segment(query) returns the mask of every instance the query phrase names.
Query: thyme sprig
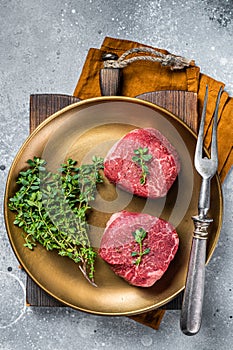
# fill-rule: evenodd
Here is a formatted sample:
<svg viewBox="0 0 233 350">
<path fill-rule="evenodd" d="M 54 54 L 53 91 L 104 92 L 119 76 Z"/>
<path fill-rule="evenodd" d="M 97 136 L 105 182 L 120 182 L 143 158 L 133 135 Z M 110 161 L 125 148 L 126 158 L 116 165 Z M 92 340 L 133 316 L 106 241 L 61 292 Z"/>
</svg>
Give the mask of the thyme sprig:
<svg viewBox="0 0 233 350">
<path fill-rule="evenodd" d="M 140 179 L 140 184 L 143 185 L 146 183 L 146 178 L 148 174 L 149 176 L 149 169 L 147 165 L 145 164 L 148 162 L 152 159 L 152 155 L 150 154 L 148 154 L 148 149 L 146 146 L 145 148 L 139 147 L 139 148 L 134 150 L 135 157 L 134 155 L 132 158 L 133 162 L 134 162 L 139 165 L 142 171 Z"/>
<path fill-rule="evenodd" d="M 99 172 L 103 167 L 103 158 L 93 157 L 92 164 L 87 164 L 76 167 L 76 161 L 68 159 L 66 163 L 62 164 L 58 173 L 49 172 L 46 168 L 46 161 L 35 156 L 34 159 L 27 161 L 29 168 L 25 171 L 20 171 L 17 181 L 19 188 L 15 194 L 9 201 L 9 209 L 16 212 L 14 224 L 22 228 L 24 232 L 25 247 L 33 250 L 38 242 L 49 251 L 56 249 L 59 255 L 68 257 L 78 264 L 81 271 L 91 284 L 95 285 L 94 278 L 94 266 L 96 253 L 91 246 L 88 234 L 87 211 L 91 209 L 90 202 L 95 199 L 96 183 L 102 182 L 102 178 Z"/>
<path fill-rule="evenodd" d="M 139 244 L 139 252 L 137 251 L 133 251 L 131 254 L 132 257 L 138 257 L 132 263 L 138 266 L 141 263 L 142 257 L 150 252 L 150 248 L 147 248 L 143 250 L 143 241 L 145 238 L 147 234 L 147 232 L 142 228 L 138 228 L 140 229 L 136 229 L 132 234 L 134 238 L 135 242 Z"/>
</svg>

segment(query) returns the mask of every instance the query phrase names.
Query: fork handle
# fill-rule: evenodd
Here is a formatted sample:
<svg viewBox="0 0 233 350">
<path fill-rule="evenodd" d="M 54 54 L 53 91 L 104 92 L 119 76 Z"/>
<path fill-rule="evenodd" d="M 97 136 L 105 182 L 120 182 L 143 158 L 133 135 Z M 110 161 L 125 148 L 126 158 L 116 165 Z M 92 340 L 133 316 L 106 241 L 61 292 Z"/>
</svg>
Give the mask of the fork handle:
<svg viewBox="0 0 233 350">
<path fill-rule="evenodd" d="M 205 268 L 206 248 L 206 239 L 193 238 L 191 251 L 185 289 L 184 293 L 182 306 L 181 313 L 181 318 L 180 323 L 182 332 L 187 335 L 192 335 L 196 334 L 199 330 L 201 325 L 202 313 L 202 309 L 204 293 Z"/>
<path fill-rule="evenodd" d="M 203 178 L 202 181 L 200 191 L 198 208 L 199 210 L 199 214 L 204 217 L 206 216 L 210 206 L 210 185 L 211 177 L 207 177 L 209 178 Z"/>
<path fill-rule="evenodd" d="M 201 326 L 202 315 L 202 311 L 204 295 L 205 271 L 207 236 L 208 234 L 207 229 L 212 219 L 193 217 L 193 219 L 195 226 L 194 236 L 193 236 L 189 262 L 185 288 L 181 312 L 180 325 L 182 332 L 187 335 L 195 335 L 199 330 Z"/>
</svg>

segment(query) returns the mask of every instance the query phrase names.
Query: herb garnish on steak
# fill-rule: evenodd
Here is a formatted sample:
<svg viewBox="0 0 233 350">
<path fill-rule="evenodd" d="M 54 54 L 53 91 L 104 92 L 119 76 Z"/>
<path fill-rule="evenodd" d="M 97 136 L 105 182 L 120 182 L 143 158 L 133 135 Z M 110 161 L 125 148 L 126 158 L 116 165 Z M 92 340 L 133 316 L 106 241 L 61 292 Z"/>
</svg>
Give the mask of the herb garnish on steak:
<svg viewBox="0 0 233 350">
<path fill-rule="evenodd" d="M 133 251 L 131 254 L 132 257 L 137 257 L 137 259 L 133 261 L 134 264 L 139 265 L 142 259 L 143 255 L 147 254 L 150 252 L 150 248 L 146 248 L 144 249 L 143 245 L 143 241 L 147 234 L 147 232 L 142 228 L 138 228 L 140 229 L 136 229 L 132 234 L 134 238 L 135 242 L 137 242 L 139 246 L 139 252 L 137 251 Z"/>
<path fill-rule="evenodd" d="M 134 154 L 135 154 L 132 158 L 132 160 L 140 166 L 142 173 L 140 179 L 140 184 L 143 185 L 146 183 L 146 178 L 148 174 L 149 176 L 149 169 L 147 165 L 145 164 L 148 162 L 152 159 L 152 155 L 150 154 L 148 154 L 148 148 L 143 148 L 139 147 L 138 149 L 134 150 Z"/>
</svg>

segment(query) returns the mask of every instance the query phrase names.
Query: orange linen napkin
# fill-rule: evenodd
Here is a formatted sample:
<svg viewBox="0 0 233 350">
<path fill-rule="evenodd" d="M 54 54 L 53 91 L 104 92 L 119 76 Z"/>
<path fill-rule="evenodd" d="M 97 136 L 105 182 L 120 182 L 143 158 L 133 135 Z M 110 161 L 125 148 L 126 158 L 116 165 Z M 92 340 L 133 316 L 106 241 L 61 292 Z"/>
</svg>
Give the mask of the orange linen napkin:
<svg viewBox="0 0 233 350">
<path fill-rule="evenodd" d="M 207 148 L 209 148 L 211 127 L 210 126 L 215 106 L 216 98 L 220 87 L 225 85 L 201 73 L 199 68 L 193 64 L 188 68 L 180 70 L 172 70 L 168 67 L 162 66 L 159 62 L 141 61 L 137 61 L 122 69 L 123 75 L 121 90 L 121 95 L 133 97 L 147 92 L 163 90 L 182 90 L 198 93 L 198 109 L 200 117 L 203 106 L 206 85 L 208 82 L 209 88 L 209 92 L 207 116 L 205 131 L 206 138 L 205 143 Z M 88 53 L 82 72 L 74 92 L 74 96 L 83 99 L 101 96 L 99 77 L 100 71 L 103 67 L 102 55 L 105 53 L 115 53 L 119 56 L 123 54 L 127 50 L 138 47 L 150 47 L 136 42 L 106 37 L 100 49 L 91 48 Z M 219 174 L 222 182 L 233 164 L 232 143 L 233 100 L 225 91 L 221 97 L 221 101 L 219 111 L 218 134 L 219 156 Z M 136 321 L 158 330 L 165 311 L 158 309 L 146 313 L 130 317 Z M 165 50 L 156 48 L 160 53 L 168 54 L 169 52 Z"/>
<path fill-rule="evenodd" d="M 224 83 L 217 81 L 210 77 L 200 72 L 200 68 L 194 65 L 182 70 L 171 70 L 169 67 L 163 66 L 158 62 L 142 61 L 137 61 L 132 63 L 123 69 L 122 95 L 133 97 L 146 92 L 164 90 L 181 90 L 195 92 L 198 94 L 198 109 L 200 117 L 202 111 L 206 84 L 209 84 L 209 91 L 208 106 L 205 130 L 205 145 L 209 150 L 210 142 L 211 129 L 210 127 L 217 96 L 220 86 L 224 87 Z M 136 42 L 106 37 L 100 49 L 91 48 L 88 53 L 82 72 L 74 92 L 74 96 L 83 99 L 94 97 L 101 96 L 99 77 L 100 70 L 103 66 L 102 55 L 108 52 L 116 53 L 119 57 L 127 50 L 138 47 L 150 47 Z M 226 92 L 221 95 L 221 100 L 219 112 L 218 131 L 219 164 L 218 171 L 222 183 L 225 178 L 233 163 L 232 147 L 233 147 L 232 129 L 233 113 L 233 98 L 230 98 Z M 160 53 L 168 54 L 169 52 L 165 50 L 156 48 Z"/>
</svg>

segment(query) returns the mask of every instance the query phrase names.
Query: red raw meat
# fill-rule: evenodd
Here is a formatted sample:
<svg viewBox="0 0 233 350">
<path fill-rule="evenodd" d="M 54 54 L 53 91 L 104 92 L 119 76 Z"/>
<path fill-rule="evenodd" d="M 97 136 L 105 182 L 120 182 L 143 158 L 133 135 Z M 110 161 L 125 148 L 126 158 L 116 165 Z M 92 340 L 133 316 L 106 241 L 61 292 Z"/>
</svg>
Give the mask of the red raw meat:
<svg viewBox="0 0 233 350">
<path fill-rule="evenodd" d="M 104 174 L 110 181 L 116 184 L 121 188 L 136 195 L 144 197 L 155 198 L 164 197 L 174 182 L 180 170 L 180 164 L 178 155 L 175 149 L 163 135 L 158 130 L 151 128 L 146 128 L 142 129 L 135 129 L 128 133 L 115 144 L 108 153 L 104 162 Z M 135 156 L 134 151 L 139 148 L 148 148 L 148 154 L 152 155 L 151 160 L 146 163 L 150 173 L 147 175 L 145 184 L 140 184 L 140 179 L 142 174 L 142 170 L 140 166 L 131 159 Z"/>
<path fill-rule="evenodd" d="M 133 285 L 144 287 L 149 287 L 162 277 L 176 253 L 179 245 L 179 238 L 176 231 L 172 225 L 164 220 L 147 214 L 122 211 L 112 215 L 108 222 L 101 241 L 99 252 L 101 258 L 107 262 L 115 273 Z M 132 256 L 132 252 L 139 252 L 139 244 L 136 243 L 132 233 L 136 230 L 142 228 L 147 232 L 146 236 L 143 240 L 143 250 L 149 248 L 149 253 L 142 256 L 139 266 L 135 264 L 135 257 Z"/>
</svg>

